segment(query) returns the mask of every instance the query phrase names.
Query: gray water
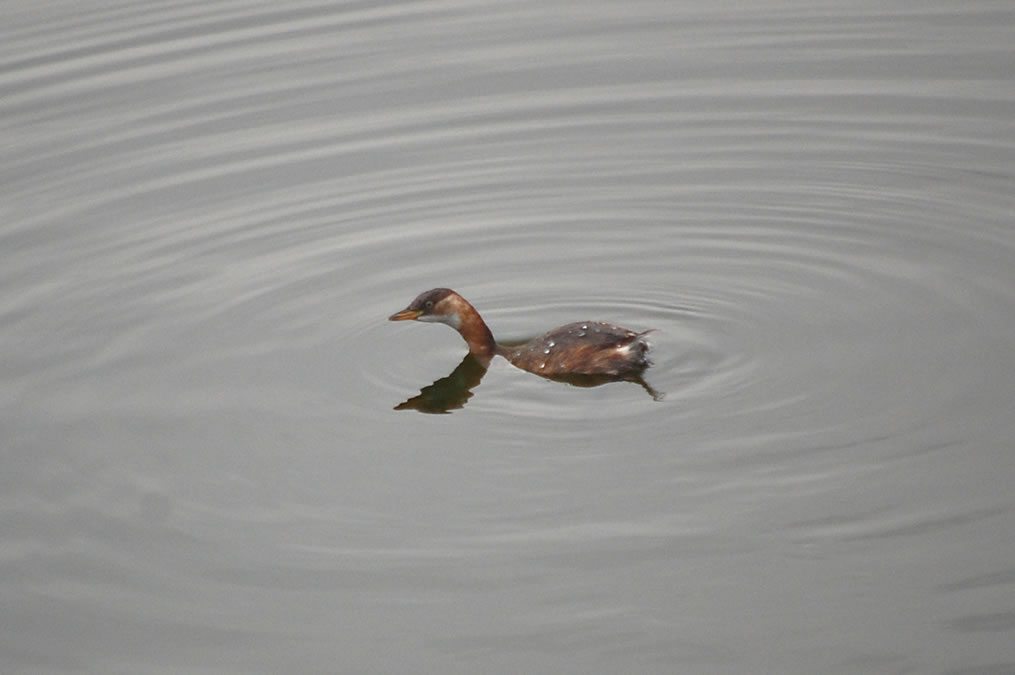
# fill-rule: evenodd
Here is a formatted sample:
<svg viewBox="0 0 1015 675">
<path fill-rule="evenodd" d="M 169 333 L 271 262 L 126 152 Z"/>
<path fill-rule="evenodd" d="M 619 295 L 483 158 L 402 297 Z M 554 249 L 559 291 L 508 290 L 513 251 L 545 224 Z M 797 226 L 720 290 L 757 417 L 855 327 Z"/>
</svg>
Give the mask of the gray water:
<svg viewBox="0 0 1015 675">
<path fill-rule="evenodd" d="M 440 2 L 260 3 L 225 1 L 193 3 L 5 2 L 0 11 L 0 671 L 7 673 L 1015 673 L 1015 7 L 1009 2 Z M 523 338 L 574 320 L 603 320 L 655 334 L 649 381 L 661 401 L 629 381 L 585 389 L 542 379 L 499 360 L 447 415 L 393 409 L 454 370 L 466 351 L 460 337 L 445 327 L 385 320 L 432 286 L 451 286 L 473 301 L 502 340 Z"/>
</svg>

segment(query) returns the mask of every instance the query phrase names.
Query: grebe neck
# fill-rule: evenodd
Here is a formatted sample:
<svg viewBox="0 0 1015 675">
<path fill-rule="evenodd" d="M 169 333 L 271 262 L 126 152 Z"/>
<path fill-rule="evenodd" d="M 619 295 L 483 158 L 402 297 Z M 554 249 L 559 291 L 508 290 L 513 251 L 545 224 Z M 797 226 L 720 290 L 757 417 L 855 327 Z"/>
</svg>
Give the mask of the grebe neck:
<svg viewBox="0 0 1015 675">
<path fill-rule="evenodd" d="M 462 306 L 458 308 L 455 314 L 457 325 L 451 324 L 462 335 L 469 347 L 470 352 L 478 357 L 488 358 L 498 353 L 498 347 L 491 331 L 480 315 L 471 304 L 462 299 Z"/>
</svg>

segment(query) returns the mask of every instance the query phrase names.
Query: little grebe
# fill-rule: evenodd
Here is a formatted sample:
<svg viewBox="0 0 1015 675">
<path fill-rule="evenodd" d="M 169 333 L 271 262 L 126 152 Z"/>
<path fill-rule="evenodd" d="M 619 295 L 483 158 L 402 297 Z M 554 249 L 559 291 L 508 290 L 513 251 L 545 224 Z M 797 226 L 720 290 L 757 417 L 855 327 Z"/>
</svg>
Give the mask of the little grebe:
<svg viewBox="0 0 1015 675">
<path fill-rule="evenodd" d="M 650 347 L 644 336 L 651 331 L 637 333 L 608 323 L 587 321 L 568 324 L 519 345 L 507 346 L 497 343 L 488 327 L 474 307 L 460 295 L 451 289 L 437 288 L 420 294 L 403 310 L 389 317 L 391 321 L 413 320 L 444 323 L 457 330 L 467 342 L 471 354 L 487 363 L 494 355 L 501 355 L 518 368 L 550 378 L 565 376 L 584 375 L 619 377 L 638 375 L 651 364 L 646 355 Z"/>
</svg>

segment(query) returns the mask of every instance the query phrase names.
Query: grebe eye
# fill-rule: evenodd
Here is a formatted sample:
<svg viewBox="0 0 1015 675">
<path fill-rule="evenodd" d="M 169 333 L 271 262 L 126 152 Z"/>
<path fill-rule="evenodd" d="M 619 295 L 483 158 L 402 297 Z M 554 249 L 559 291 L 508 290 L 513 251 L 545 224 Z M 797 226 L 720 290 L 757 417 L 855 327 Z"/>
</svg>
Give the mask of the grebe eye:
<svg viewBox="0 0 1015 675">
<path fill-rule="evenodd" d="M 427 302 L 426 300 L 425 307 L 428 309 L 432 309 L 434 303 L 433 302 L 428 300 Z"/>
</svg>

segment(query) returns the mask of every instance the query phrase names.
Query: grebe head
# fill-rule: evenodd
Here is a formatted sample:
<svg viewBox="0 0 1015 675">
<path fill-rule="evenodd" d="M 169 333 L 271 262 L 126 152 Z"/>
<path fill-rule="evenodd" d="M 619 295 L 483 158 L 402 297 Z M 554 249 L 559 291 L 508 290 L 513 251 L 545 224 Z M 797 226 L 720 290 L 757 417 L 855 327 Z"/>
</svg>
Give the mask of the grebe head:
<svg viewBox="0 0 1015 675">
<path fill-rule="evenodd" d="M 425 292 L 416 297 L 406 308 L 390 316 L 389 320 L 394 321 L 413 320 L 443 323 L 448 325 L 457 330 L 461 329 L 464 312 L 474 309 L 455 291 L 445 288 L 437 288 Z"/>
</svg>

